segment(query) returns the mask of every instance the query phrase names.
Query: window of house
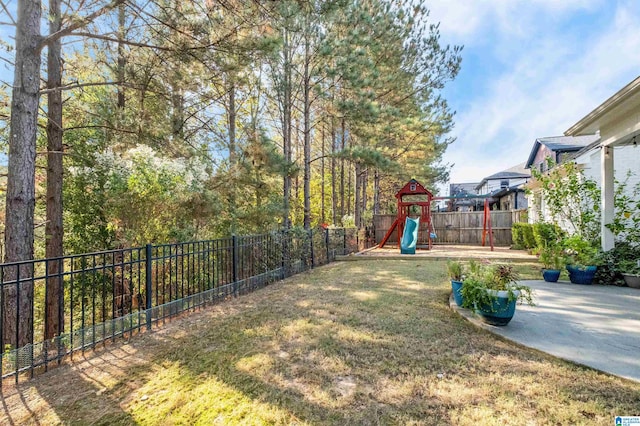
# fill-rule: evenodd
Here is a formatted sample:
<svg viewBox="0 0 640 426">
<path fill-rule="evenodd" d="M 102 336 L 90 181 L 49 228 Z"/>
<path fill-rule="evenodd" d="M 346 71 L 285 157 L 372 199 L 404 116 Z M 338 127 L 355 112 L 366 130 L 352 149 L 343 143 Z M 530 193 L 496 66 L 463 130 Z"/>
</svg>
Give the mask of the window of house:
<svg viewBox="0 0 640 426">
<path fill-rule="evenodd" d="M 410 184 L 410 191 L 416 191 L 416 185 L 417 184 L 414 183 Z"/>
<path fill-rule="evenodd" d="M 503 179 L 502 181 L 501 179 L 500 186 L 501 188 L 505 188 L 509 187 L 509 180 L 507 179 Z"/>
</svg>

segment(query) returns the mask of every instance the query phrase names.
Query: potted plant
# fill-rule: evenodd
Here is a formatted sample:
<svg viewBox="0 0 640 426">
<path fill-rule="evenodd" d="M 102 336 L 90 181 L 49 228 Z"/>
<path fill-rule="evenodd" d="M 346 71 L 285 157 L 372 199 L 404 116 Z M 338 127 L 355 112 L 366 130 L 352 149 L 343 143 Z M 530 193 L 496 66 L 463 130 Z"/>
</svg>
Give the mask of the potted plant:
<svg viewBox="0 0 640 426">
<path fill-rule="evenodd" d="M 640 260 L 626 260 L 621 262 L 620 263 L 620 268 L 626 284 L 630 287 L 640 289 Z"/>
<path fill-rule="evenodd" d="M 566 267 L 569 274 L 570 281 L 575 284 L 592 284 L 597 268 L 597 249 L 590 243 L 578 235 L 575 235 L 566 239 L 564 243 L 569 262 Z"/>
<path fill-rule="evenodd" d="M 532 294 L 530 287 L 516 283 L 518 276 L 511 265 L 488 265 L 475 270 L 465 279 L 461 292 L 463 296 L 463 307 L 473 309 L 481 318 L 485 322 L 492 325 L 501 326 L 507 325 L 514 316 L 517 301 L 520 300 L 528 304 L 533 305 Z"/>
<path fill-rule="evenodd" d="M 451 280 L 452 291 L 455 301 L 458 306 L 462 306 L 463 302 L 463 297 L 461 291 L 463 284 L 463 277 L 464 269 L 462 263 L 458 261 L 447 261 L 447 269 L 449 276 Z"/>
<path fill-rule="evenodd" d="M 543 277 L 546 282 L 557 282 L 561 272 L 561 268 L 565 261 L 562 250 L 557 244 L 548 244 L 540 252 L 539 260 L 543 265 L 542 273 Z"/>
</svg>

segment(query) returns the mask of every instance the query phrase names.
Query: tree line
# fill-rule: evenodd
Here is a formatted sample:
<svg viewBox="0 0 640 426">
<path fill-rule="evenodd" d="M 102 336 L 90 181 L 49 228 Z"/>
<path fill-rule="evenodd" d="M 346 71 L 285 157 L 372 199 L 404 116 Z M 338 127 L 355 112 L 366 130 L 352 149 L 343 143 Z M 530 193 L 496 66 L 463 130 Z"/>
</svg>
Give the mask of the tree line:
<svg viewBox="0 0 640 426">
<path fill-rule="evenodd" d="M 46 5 L 39 0 L 2 1 L 3 24 L 15 27 L 15 40 L 1 42 L 3 64 L 13 71 L 13 82 L 3 83 L 0 104 L 0 139 L 8 155 L 4 225 L 4 262 L 153 243 L 208 238 L 294 226 L 308 228 L 322 224 L 365 226 L 371 215 L 394 208 L 393 189 L 411 177 L 430 187 L 447 177 L 447 168 L 440 160 L 450 142 L 453 115 L 441 91 L 459 72 L 461 47 L 442 45 L 437 23 L 430 22 L 428 8 L 410 0 L 286 0 L 276 1 L 208 0 L 49 0 Z M 4 289 L 4 336 L 14 336 L 16 309 L 28 314 L 34 288 L 28 285 Z M 61 283 L 47 284 L 47 316 L 55 317 Z M 61 323 L 51 320 L 46 334 L 50 338 L 62 333 Z M 6 272 L 27 277 L 32 273 L 29 264 Z M 20 346 L 30 340 L 28 333 L 5 343 Z"/>
</svg>

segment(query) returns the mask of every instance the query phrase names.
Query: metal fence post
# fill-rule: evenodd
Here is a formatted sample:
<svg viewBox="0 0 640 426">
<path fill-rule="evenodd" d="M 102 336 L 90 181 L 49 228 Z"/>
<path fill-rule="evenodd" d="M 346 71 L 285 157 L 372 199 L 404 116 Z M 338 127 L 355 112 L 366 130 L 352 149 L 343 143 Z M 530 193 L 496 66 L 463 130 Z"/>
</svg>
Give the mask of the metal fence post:
<svg viewBox="0 0 640 426">
<path fill-rule="evenodd" d="M 310 265 L 313 270 L 315 262 L 314 256 L 313 237 L 313 230 L 311 229 L 309 229 L 308 235 L 309 235 L 310 255 L 311 261 L 311 265 Z"/>
<path fill-rule="evenodd" d="M 281 234 L 282 236 L 282 241 L 281 239 L 282 244 L 281 249 L 282 258 L 281 262 L 282 266 L 282 279 L 286 278 L 287 276 L 287 270 L 288 248 L 288 242 L 287 240 L 288 236 L 286 230 L 282 230 Z"/>
<path fill-rule="evenodd" d="M 232 273 L 233 285 L 234 297 L 238 297 L 238 264 L 237 241 L 237 235 L 232 235 Z"/>
<path fill-rule="evenodd" d="M 327 227 L 325 230 L 325 239 L 326 251 L 326 255 L 327 263 L 330 263 L 330 257 L 329 238 L 329 230 Z"/>
<path fill-rule="evenodd" d="M 152 308 L 152 245 L 147 243 L 146 248 L 146 259 L 145 264 L 146 270 L 145 277 L 146 299 L 146 324 L 147 330 L 151 330 L 152 322 L 151 314 Z"/>
</svg>

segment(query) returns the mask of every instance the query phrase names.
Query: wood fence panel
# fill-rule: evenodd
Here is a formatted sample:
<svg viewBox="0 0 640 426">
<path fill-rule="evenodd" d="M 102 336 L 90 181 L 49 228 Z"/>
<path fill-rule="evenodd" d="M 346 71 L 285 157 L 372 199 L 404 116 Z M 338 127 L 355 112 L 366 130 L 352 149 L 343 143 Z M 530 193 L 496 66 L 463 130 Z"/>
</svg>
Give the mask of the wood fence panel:
<svg viewBox="0 0 640 426">
<path fill-rule="evenodd" d="M 377 245 L 381 242 L 388 230 L 396 219 L 396 215 L 374 215 L 374 221 L 375 241 Z M 397 232 L 394 232 L 389 239 L 388 242 L 393 244 L 397 244 Z"/>
<path fill-rule="evenodd" d="M 435 244 L 447 244 L 480 245 L 482 241 L 482 236 L 484 217 L 484 211 L 475 212 L 442 212 L 432 213 L 432 219 L 433 227 L 437 237 L 434 241 Z M 495 246 L 508 246 L 512 245 L 511 227 L 513 223 L 524 220 L 526 216 L 526 210 L 519 210 L 515 211 L 491 211 L 491 219 Z M 375 238 L 376 244 L 380 242 L 395 219 L 396 215 L 374 215 Z M 427 243 L 427 234 L 426 223 L 422 222 L 420 227 L 419 238 L 419 243 Z M 395 231 L 387 242 L 393 244 L 398 244 Z"/>
</svg>

